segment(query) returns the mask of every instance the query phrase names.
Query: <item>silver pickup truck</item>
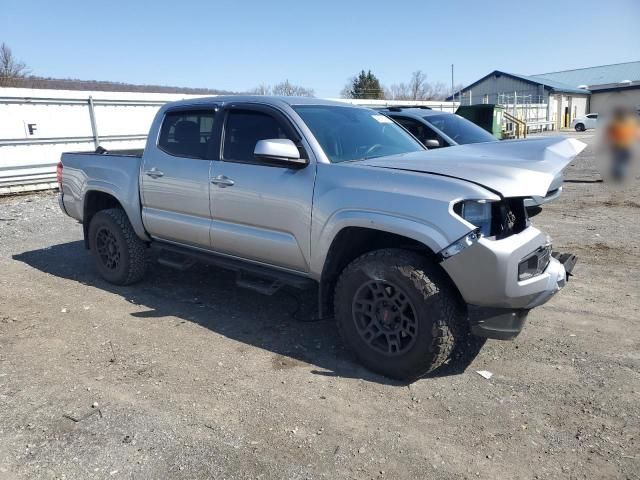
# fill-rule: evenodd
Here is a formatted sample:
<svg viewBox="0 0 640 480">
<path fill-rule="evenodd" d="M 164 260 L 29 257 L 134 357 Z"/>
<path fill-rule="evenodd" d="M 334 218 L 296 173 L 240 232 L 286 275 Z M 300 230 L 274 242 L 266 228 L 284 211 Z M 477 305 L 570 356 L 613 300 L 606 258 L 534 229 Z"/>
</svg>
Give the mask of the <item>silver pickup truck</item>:
<svg viewBox="0 0 640 480">
<path fill-rule="evenodd" d="M 58 168 L 60 208 L 83 224 L 85 245 L 93 254 L 98 273 L 108 281 L 122 286 L 142 279 L 149 259 L 183 269 L 200 260 L 236 271 L 239 285 L 269 294 L 283 286 L 318 287 L 320 318 L 335 317 L 342 339 L 366 367 L 392 378 L 414 379 L 441 366 L 470 335 L 510 340 L 521 331 L 529 310 L 546 302 L 563 287 L 576 259 L 572 255 L 552 253 L 550 237 L 530 224 L 523 200 L 546 194 L 554 178 L 584 146 L 578 141 L 559 137 L 459 146 L 429 152 L 403 128 L 377 111 L 318 99 L 233 96 L 196 99 L 164 105 L 154 119 L 144 152 L 64 153 Z"/>
</svg>

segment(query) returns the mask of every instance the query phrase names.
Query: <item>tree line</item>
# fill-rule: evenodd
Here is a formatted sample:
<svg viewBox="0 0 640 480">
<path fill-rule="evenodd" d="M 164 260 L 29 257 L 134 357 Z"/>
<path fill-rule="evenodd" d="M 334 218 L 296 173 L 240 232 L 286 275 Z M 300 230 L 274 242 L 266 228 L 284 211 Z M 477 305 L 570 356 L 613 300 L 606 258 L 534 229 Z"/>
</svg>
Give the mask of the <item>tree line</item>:
<svg viewBox="0 0 640 480">
<path fill-rule="evenodd" d="M 427 81 L 427 76 L 422 70 L 418 70 L 412 73 L 410 78 L 407 83 L 402 82 L 397 84 L 393 84 L 388 87 L 384 87 L 376 76 L 369 70 L 367 71 L 363 70 L 356 76 L 351 78 L 342 90 L 341 95 L 343 98 L 366 99 L 417 100 L 415 101 L 432 100 L 443 100 L 452 93 L 443 82 L 437 82 L 433 84 Z M 454 91 L 463 87 L 459 84 Z"/>
<path fill-rule="evenodd" d="M 120 82 L 87 80 L 49 78 L 32 75 L 26 64 L 15 57 L 10 47 L 3 42 L 0 46 L 0 87 L 8 87 L 42 89 L 88 90 L 101 91 L 121 91 L 167 93 L 202 94 L 230 94 L 236 92 L 205 88 L 189 88 L 154 85 L 139 85 Z"/>
<path fill-rule="evenodd" d="M 121 91 L 198 94 L 232 94 L 245 93 L 257 95 L 298 96 L 314 97 L 315 89 L 293 84 L 287 79 L 274 85 L 261 84 L 247 92 L 237 92 L 206 88 L 188 88 L 154 85 L 139 85 L 117 82 L 69 79 L 46 78 L 33 75 L 25 63 L 17 59 L 10 48 L 3 42 L 0 46 L 0 87 L 41 88 L 76 90 Z M 362 70 L 355 76 L 350 78 L 340 94 L 342 98 L 365 99 L 422 100 L 444 100 L 451 92 L 443 82 L 431 83 L 427 81 L 427 76 L 421 69 L 413 72 L 408 82 L 403 82 L 384 87 L 379 80 L 371 71 Z M 452 91 L 457 91 L 463 86 L 459 85 Z"/>
</svg>

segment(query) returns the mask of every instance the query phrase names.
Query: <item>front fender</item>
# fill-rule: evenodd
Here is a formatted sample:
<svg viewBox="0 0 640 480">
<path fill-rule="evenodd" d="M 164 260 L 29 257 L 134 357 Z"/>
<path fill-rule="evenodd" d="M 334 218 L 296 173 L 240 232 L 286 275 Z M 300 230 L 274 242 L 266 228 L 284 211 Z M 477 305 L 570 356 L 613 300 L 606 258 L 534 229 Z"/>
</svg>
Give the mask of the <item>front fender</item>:
<svg viewBox="0 0 640 480">
<path fill-rule="evenodd" d="M 437 226 L 423 220 L 395 215 L 382 212 L 363 210 L 343 210 L 337 212 L 328 219 L 319 233 L 318 239 L 312 252 L 311 267 L 312 276 L 319 280 L 330 248 L 338 233 L 345 228 L 352 227 L 358 227 L 381 231 L 406 237 L 422 243 L 434 252 L 438 252 L 450 243 L 444 233 Z"/>
</svg>

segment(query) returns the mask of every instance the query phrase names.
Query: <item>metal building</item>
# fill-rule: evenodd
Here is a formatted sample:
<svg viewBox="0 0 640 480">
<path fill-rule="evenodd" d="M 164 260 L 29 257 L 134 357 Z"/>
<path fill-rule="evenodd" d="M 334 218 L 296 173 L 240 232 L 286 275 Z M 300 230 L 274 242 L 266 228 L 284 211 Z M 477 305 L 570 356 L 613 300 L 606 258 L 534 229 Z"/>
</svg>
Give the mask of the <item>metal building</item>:
<svg viewBox="0 0 640 480">
<path fill-rule="evenodd" d="M 508 112 L 526 123 L 529 130 L 537 130 L 558 129 L 568 127 L 572 119 L 587 113 L 590 91 L 585 88 L 572 87 L 556 81 L 511 73 L 495 70 L 456 93 L 455 97 L 462 105 L 487 104 L 495 104 L 504 106 Z"/>
<path fill-rule="evenodd" d="M 547 73 L 535 75 L 532 77 L 562 83 L 568 85 L 584 85 L 591 93 L 589 100 L 589 111 L 595 113 L 605 113 L 611 105 L 616 103 L 637 108 L 640 108 L 640 61 L 615 64 Z"/>
<path fill-rule="evenodd" d="M 568 127 L 572 119 L 591 113 L 605 113 L 615 103 L 640 108 L 640 61 L 607 65 L 532 75 L 527 76 L 496 70 L 462 89 L 447 100 L 459 100 L 464 106 L 482 103 L 503 105 L 513 115 L 526 122 L 529 128 L 559 129 Z"/>
</svg>

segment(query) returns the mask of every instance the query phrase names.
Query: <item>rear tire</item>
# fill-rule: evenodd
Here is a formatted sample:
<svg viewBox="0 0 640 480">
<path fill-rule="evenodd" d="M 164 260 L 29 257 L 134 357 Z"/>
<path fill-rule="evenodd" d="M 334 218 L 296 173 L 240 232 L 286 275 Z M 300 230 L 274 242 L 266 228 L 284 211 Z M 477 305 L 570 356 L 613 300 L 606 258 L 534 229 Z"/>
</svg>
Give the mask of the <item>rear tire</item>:
<svg viewBox="0 0 640 480">
<path fill-rule="evenodd" d="M 444 273 L 424 256 L 414 252 L 398 249 L 384 249 L 370 252 L 359 257 L 344 269 L 337 283 L 335 291 L 335 311 L 338 328 L 345 345 L 349 347 L 364 366 L 373 371 L 394 379 L 413 380 L 438 368 L 450 358 L 455 346 L 455 337 L 464 336 L 463 323 L 466 319 L 466 312 L 454 288 Z"/>
<path fill-rule="evenodd" d="M 575 125 L 575 130 L 578 132 L 584 132 L 586 129 L 585 125 L 581 123 L 579 123 Z"/>
<path fill-rule="evenodd" d="M 136 234 L 125 212 L 120 209 L 106 209 L 95 214 L 91 221 L 89 228 L 89 241 L 96 267 L 100 275 L 109 282 L 118 285 L 128 285 L 139 281 L 144 275 L 147 267 L 146 256 L 146 245 Z"/>
</svg>

